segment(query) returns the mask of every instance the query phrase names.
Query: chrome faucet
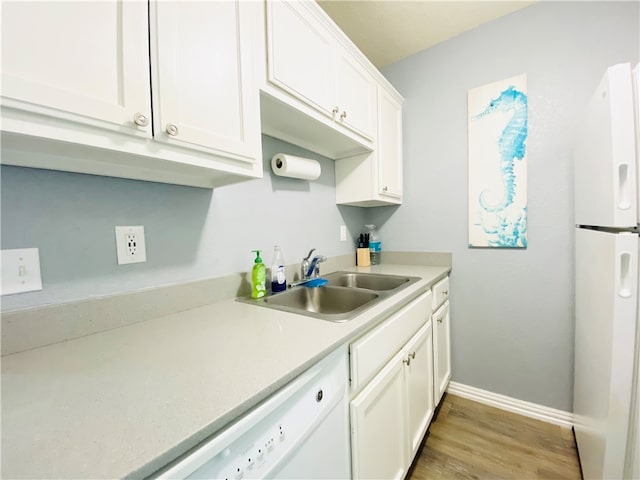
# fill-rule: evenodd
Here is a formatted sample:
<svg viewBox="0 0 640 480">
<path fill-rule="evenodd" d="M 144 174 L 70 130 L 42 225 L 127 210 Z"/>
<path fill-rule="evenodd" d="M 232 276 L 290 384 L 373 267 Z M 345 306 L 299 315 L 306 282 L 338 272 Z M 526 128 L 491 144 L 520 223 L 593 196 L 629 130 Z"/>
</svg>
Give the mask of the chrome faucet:
<svg viewBox="0 0 640 480">
<path fill-rule="evenodd" d="M 312 248 L 307 255 L 303 260 L 301 264 L 301 276 L 303 280 L 307 280 L 313 278 L 317 278 L 320 272 L 319 269 L 319 263 L 326 261 L 326 257 L 320 255 L 316 255 L 311 260 L 311 254 L 317 249 Z"/>
</svg>

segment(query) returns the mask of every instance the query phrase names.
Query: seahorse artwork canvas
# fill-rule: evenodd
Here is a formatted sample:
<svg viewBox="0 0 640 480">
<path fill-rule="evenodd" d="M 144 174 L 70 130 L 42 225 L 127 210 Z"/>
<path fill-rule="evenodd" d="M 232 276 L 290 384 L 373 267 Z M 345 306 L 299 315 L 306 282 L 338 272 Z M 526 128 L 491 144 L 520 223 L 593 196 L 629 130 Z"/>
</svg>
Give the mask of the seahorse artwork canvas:
<svg viewBox="0 0 640 480">
<path fill-rule="evenodd" d="M 472 89 L 468 93 L 468 123 L 469 247 L 527 248 L 527 167 L 526 146 L 528 131 L 528 106 L 526 74 L 517 76 Z"/>
</svg>

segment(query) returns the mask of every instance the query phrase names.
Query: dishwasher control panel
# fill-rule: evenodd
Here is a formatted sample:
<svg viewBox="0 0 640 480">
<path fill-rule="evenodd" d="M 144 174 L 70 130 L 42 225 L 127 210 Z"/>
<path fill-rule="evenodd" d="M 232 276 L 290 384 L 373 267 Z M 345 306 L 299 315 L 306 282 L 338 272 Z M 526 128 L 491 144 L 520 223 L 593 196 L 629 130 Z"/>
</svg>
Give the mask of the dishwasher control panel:
<svg viewBox="0 0 640 480">
<path fill-rule="evenodd" d="M 281 450 L 287 448 L 285 430 L 281 424 L 266 432 L 266 436 L 255 442 L 251 442 L 249 446 L 233 456 L 231 447 L 224 450 L 218 462 L 214 458 L 210 464 L 206 464 L 189 478 L 217 478 L 227 480 L 249 478 L 260 478 L 268 471 L 271 463 L 276 460 Z M 234 449 L 241 449 L 243 445 L 234 445 Z"/>
</svg>

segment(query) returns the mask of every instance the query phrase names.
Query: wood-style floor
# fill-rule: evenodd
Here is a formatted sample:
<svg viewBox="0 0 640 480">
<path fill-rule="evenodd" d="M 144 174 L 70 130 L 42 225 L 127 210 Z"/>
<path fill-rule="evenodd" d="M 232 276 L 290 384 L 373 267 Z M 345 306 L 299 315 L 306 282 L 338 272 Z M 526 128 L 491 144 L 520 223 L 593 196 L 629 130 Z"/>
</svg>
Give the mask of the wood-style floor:
<svg viewBox="0 0 640 480">
<path fill-rule="evenodd" d="M 431 424 L 425 440 L 406 478 L 410 480 L 445 479 L 580 479 L 581 475 L 574 438 L 571 430 L 501 410 L 447 393 L 436 417 Z"/>
</svg>

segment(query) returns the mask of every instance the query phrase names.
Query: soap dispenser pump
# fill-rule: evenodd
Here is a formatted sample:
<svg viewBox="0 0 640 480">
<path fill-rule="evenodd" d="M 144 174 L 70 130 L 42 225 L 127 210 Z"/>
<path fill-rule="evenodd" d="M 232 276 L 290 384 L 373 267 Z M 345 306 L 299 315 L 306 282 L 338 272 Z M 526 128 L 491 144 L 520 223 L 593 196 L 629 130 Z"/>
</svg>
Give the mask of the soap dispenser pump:
<svg viewBox="0 0 640 480">
<path fill-rule="evenodd" d="M 266 292 L 266 268 L 260 256 L 260 250 L 251 250 L 256 253 L 256 258 L 255 258 L 251 276 L 252 284 L 251 297 L 255 299 L 265 296 Z"/>
</svg>

